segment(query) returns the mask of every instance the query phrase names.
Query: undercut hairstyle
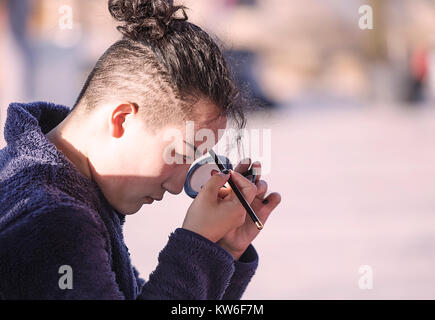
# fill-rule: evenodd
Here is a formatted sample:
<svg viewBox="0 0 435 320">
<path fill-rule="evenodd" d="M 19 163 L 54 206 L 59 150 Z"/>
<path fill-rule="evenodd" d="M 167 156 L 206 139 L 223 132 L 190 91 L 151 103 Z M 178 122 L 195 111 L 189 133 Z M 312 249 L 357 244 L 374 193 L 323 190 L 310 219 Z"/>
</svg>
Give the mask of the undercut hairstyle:
<svg viewBox="0 0 435 320">
<path fill-rule="evenodd" d="M 235 83 L 229 67 L 223 55 L 223 46 L 195 24 L 188 22 L 185 6 L 175 5 L 170 0 L 108 0 L 108 9 L 113 18 L 122 23 L 117 28 L 124 37 L 115 43 L 101 56 L 89 76 L 73 108 L 85 112 L 90 112 L 103 103 L 117 101 L 125 101 L 135 104 L 147 123 L 155 128 L 169 122 L 193 119 L 194 105 L 199 99 L 206 99 L 218 108 L 219 114 L 224 115 L 235 122 L 239 130 L 246 126 L 245 114 L 247 106 Z"/>
</svg>

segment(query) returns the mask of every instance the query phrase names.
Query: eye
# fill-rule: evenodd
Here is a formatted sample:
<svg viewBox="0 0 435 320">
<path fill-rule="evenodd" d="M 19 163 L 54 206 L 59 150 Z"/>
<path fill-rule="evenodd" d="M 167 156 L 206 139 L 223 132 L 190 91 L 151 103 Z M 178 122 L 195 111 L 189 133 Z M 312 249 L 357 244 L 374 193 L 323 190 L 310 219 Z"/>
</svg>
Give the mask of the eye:
<svg viewBox="0 0 435 320">
<path fill-rule="evenodd" d="M 186 162 L 191 159 L 191 158 L 186 155 L 180 154 L 181 153 L 176 153 L 178 156 L 182 157 L 184 162 Z"/>
</svg>

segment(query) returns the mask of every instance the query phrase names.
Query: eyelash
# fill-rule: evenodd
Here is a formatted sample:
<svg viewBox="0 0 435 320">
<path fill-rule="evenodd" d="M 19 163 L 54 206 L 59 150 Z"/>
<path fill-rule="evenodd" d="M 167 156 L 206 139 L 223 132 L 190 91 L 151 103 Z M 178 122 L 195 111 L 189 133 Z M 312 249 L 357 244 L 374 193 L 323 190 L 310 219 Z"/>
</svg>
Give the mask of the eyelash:
<svg viewBox="0 0 435 320">
<path fill-rule="evenodd" d="M 184 162 L 185 161 L 190 160 L 190 156 L 189 158 L 188 156 L 177 153 L 179 156 L 183 157 Z"/>
</svg>

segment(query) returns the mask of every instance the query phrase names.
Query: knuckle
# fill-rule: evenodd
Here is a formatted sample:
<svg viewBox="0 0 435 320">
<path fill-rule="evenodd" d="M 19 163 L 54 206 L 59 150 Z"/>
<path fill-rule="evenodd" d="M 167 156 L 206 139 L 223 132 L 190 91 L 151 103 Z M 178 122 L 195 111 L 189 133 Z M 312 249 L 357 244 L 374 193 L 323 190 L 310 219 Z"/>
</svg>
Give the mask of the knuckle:
<svg viewBox="0 0 435 320">
<path fill-rule="evenodd" d="M 258 189 L 257 185 L 256 185 L 253 183 L 251 183 L 250 186 L 252 191 L 255 192 L 256 195 Z"/>
<path fill-rule="evenodd" d="M 240 205 L 238 209 L 238 215 L 241 219 L 242 218 L 245 216 L 246 212 L 245 208 L 241 205 Z"/>
<path fill-rule="evenodd" d="M 235 207 L 234 213 L 234 217 L 236 220 L 240 220 L 240 219 L 244 218 L 245 214 L 245 210 L 243 206 L 239 203 L 237 203 Z"/>
<path fill-rule="evenodd" d="M 246 214 L 245 210 L 242 206 L 242 208 L 238 210 L 237 221 L 239 225 L 243 224 L 245 222 Z"/>
</svg>

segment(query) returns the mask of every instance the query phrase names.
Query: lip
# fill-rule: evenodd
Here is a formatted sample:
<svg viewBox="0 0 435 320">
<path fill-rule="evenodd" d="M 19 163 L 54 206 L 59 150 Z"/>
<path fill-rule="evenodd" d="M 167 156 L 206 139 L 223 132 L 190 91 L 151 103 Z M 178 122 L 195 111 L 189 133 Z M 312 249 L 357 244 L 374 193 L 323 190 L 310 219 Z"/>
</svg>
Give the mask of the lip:
<svg viewBox="0 0 435 320">
<path fill-rule="evenodd" d="M 148 197 L 144 197 L 145 203 L 146 203 L 150 204 L 154 202 L 154 199 L 150 197 L 146 196 Z"/>
<path fill-rule="evenodd" d="M 160 201 L 164 198 L 155 198 L 147 196 L 144 197 L 144 198 L 147 202 L 152 203 L 155 201 Z"/>
</svg>

